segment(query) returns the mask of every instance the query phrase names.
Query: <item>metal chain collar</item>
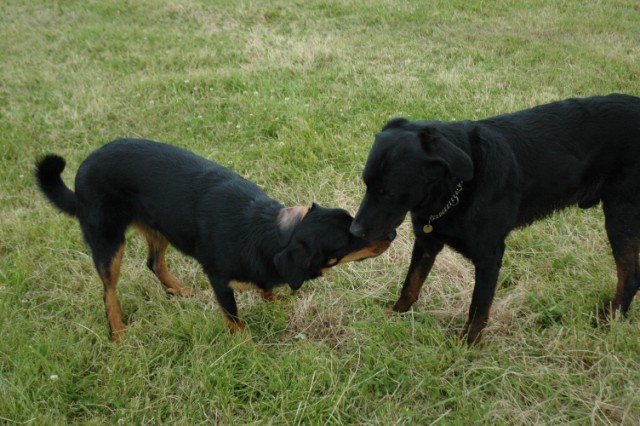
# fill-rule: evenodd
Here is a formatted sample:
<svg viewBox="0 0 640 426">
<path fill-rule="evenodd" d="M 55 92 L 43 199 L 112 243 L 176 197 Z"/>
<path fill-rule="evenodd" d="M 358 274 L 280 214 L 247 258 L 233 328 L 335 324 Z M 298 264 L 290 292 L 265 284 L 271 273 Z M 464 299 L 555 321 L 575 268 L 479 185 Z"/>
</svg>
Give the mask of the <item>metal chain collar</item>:
<svg viewBox="0 0 640 426">
<path fill-rule="evenodd" d="M 459 204 L 459 194 L 463 188 L 463 182 L 461 181 L 457 184 L 452 196 L 441 211 L 439 213 L 429 216 L 428 222 L 423 228 L 423 232 L 427 233 L 431 233 L 433 230 L 432 222 L 439 219 L 443 216 L 453 207 Z"/>
</svg>

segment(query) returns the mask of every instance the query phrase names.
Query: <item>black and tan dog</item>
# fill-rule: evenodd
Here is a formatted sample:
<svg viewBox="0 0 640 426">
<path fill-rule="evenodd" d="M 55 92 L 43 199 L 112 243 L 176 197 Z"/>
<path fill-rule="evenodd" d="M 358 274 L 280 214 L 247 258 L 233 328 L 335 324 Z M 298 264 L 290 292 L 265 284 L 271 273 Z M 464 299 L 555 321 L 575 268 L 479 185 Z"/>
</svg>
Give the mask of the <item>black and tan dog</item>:
<svg viewBox="0 0 640 426">
<path fill-rule="evenodd" d="M 438 253 L 447 244 L 472 261 L 475 267 L 475 285 L 465 332 L 469 344 L 476 342 L 487 322 L 505 247 L 505 238 L 515 228 L 524 226 L 559 209 L 576 204 L 582 208 L 592 207 L 602 202 L 605 218 L 605 225 L 617 267 L 618 284 L 612 308 L 625 314 L 640 284 L 639 252 L 640 248 L 640 98 L 617 94 L 579 99 L 571 99 L 477 121 L 452 122 L 391 120 L 377 136 L 363 171 L 366 193 L 351 228 L 353 235 L 372 241 L 382 237 L 397 227 L 410 211 L 416 237 L 408 273 L 394 311 L 406 312 L 415 301 Z"/>
<path fill-rule="evenodd" d="M 36 176 L 40 189 L 56 207 L 79 220 L 83 235 L 92 252 L 94 263 L 104 287 L 104 301 L 112 338 L 118 342 L 124 327 L 116 288 L 125 240 L 125 231 L 131 224 L 146 237 L 149 249 L 147 264 L 170 294 L 189 295 L 193 290 L 184 286 L 167 270 L 165 252 L 169 244 L 199 261 L 210 281 L 230 331 L 244 328 L 244 322 L 239 318 L 233 287 L 250 285 L 258 289 L 265 299 L 273 300 L 272 288 L 287 282 L 292 289 L 298 289 L 304 281 L 320 276 L 324 270 L 337 264 L 376 256 L 386 250 L 394 234 L 371 243 L 349 234 L 352 218 L 345 210 L 323 208 L 315 204 L 309 208 L 300 206 L 288 208 L 270 198 L 256 185 L 226 168 L 180 148 L 146 140 L 120 139 L 107 144 L 95 151 L 81 165 L 75 178 L 75 193 L 66 186 L 60 176 L 66 163 L 60 156 L 48 155 L 37 163 Z"/>
</svg>

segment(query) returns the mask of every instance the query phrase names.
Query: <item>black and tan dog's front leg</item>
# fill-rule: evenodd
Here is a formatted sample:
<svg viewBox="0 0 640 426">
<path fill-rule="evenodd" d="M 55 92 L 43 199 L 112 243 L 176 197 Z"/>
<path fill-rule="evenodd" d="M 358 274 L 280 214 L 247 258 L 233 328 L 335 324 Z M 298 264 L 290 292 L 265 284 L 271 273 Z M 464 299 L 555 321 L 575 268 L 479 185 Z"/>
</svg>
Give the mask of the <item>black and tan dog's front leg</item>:
<svg viewBox="0 0 640 426">
<path fill-rule="evenodd" d="M 245 330 L 245 325 L 243 320 L 238 315 L 238 309 L 234 294 L 234 291 L 226 280 L 221 279 L 208 272 L 208 276 L 221 311 L 230 333 L 234 333 Z"/>
<path fill-rule="evenodd" d="M 277 296 L 273 293 L 273 290 L 266 290 L 258 289 L 258 291 L 262 298 L 266 301 L 273 303 L 277 305 L 281 303 Z"/>
<path fill-rule="evenodd" d="M 401 313 L 408 311 L 418 298 L 422 287 L 426 279 L 432 268 L 438 253 L 443 249 L 443 243 L 427 236 L 418 236 L 415 240 L 409 269 L 402 288 L 401 293 L 399 298 L 392 308 L 392 311 Z"/>
<path fill-rule="evenodd" d="M 475 272 L 475 283 L 470 307 L 468 320 L 465 326 L 461 338 L 466 337 L 466 342 L 470 346 L 478 342 L 481 338 L 482 331 L 485 327 L 488 321 L 490 310 L 495 293 L 500 269 L 505 246 L 503 241 L 492 253 L 488 254 L 477 260 L 474 260 Z"/>
</svg>

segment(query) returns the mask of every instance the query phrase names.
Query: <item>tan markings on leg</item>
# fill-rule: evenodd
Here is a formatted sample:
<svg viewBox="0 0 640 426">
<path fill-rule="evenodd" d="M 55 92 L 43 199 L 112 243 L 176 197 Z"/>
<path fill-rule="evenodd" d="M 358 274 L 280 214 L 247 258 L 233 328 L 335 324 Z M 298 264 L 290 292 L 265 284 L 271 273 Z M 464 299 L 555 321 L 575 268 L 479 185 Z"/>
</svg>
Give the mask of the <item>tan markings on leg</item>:
<svg viewBox="0 0 640 426">
<path fill-rule="evenodd" d="M 274 295 L 272 290 L 267 290 L 267 291 L 260 289 L 258 289 L 258 291 L 264 300 L 277 304 L 281 303 L 280 302 L 278 298 Z"/>
<path fill-rule="evenodd" d="M 194 295 L 194 290 L 192 288 L 185 286 L 170 273 L 166 264 L 165 252 L 163 249 L 156 260 L 155 269 L 154 271 L 160 282 L 164 285 L 166 292 L 173 295 L 190 296 Z"/>
<path fill-rule="evenodd" d="M 338 263 L 344 263 L 361 260 L 368 258 L 379 256 L 381 254 L 388 248 L 391 242 L 384 240 L 380 240 L 372 243 L 368 246 L 358 251 L 350 253 L 342 258 Z"/>
<path fill-rule="evenodd" d="M 488 322 L 489 313 L 488 311 L 484 314 L 476 317 L 470 322 L 466 324 L 461 337 L 463 338 L 466 336 L 467 345 L 471 346 L 479 342 L 482 336 L 482 332 Z"/>
<path fill-rule="evenodd" d="M 124 250 L 124 244 L 117 251 L 107 268 L 100 271 L 100 277 L 103 283 L 104 293 L 104 301 L 107 319 L 110 327 L 111 337 L 116 344 L 120 343 L 122 333 L 124 332 L 125 326 L 122 320 L 122 312 L 120 303 L 116 291 L 116 287 L 119 276 L 120 268 Z"/>
<path fill-rule="evenodd" d="M 394 305 L 392 309 L 395 312 L 400 312 L 400 313 L 408 311 L 418 298 L 423 284 L 426 278 L 426 274 L 424 268 L 419 267 L 414 270 L 409 279 L 409 285 L 402 291 L 399 299 Z"/>
<path fill-rule="evenodd" d="M 615 316 L 616 311 L 620 310 L 623 302 L 624 286 L 625 280 L 625 276 L 623 268 L 621 265 L 617 265 L 617 281 L 616 292 L 613 301 L 612 311 L 611 314 Z"/>
<path fill-rule="evenodd" d="M 191 296 L 195 292 L 192 288 L 185 286 L 169 272 L 166 262 L 166 250 L 169 246 L 169 242 L 160 232 L 139 224 L 135 224 L 136 229 L 144 235 L 147 241 L 149 250 L 147 263 L 161 283 L 165 287 L 165 291 L 171 295 Z"/>
<path fill-rule="evenodd" d="M 226 314 L 226 312 L 222 311 L 223 316 L 223 320 L 224 319 L 228 329 L 231 334 L 234 334 L 238 332 L 245 332 L 245 324 L 243 320 L 239 318 L 238 317 L 235 321 Z"/>
<path fill-rule="evenodd" d="M 624 255 L 616 259 L 617 279 L 616 293 L 612 301 L 612 310 L 611 315 L 621 314 L 625 314 L 635 294 L 634 286 L 637 274 L 638 263 L 636 245 L 631 245 Z"/>
</svg>

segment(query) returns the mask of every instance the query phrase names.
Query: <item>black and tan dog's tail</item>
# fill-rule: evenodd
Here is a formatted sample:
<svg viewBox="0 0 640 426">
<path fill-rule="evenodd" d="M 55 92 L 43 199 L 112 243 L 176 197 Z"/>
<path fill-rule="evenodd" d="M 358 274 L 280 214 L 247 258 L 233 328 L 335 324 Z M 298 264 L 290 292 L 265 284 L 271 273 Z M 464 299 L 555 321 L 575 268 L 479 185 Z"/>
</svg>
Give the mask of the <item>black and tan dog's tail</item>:
<svg viewBox="0 0 640 426">
<path fill-rule="evenodd" d="M 61 174 L 65 167 L 66 163 L 62 157 L 50 154 L 46 156 L 37 162 L 35 174 L 39 188 L 50 201 L 54 205 L 62 211 L 75 217 L 77 208 L 77 201 L 75 193 L 70 189 L 66 185 L 61 178 Z"/>
</svg>

